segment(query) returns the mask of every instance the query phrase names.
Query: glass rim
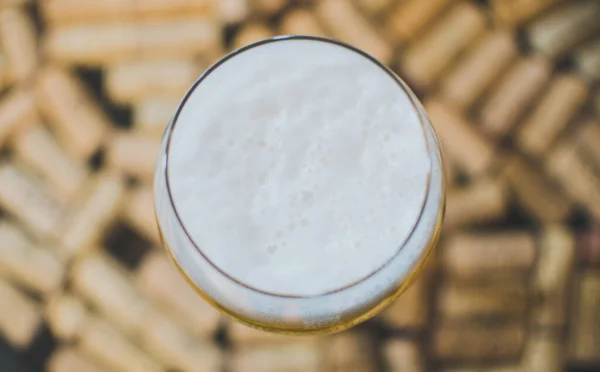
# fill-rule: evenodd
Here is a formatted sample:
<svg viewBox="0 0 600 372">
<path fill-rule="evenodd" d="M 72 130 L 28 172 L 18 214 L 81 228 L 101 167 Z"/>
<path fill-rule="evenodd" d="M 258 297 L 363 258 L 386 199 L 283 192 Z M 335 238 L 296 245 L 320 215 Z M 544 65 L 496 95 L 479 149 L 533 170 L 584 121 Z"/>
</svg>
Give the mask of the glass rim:
<svg viewBox="0 0 600 372">
<path fill-rule="evenodd" d="M 196 250 L 206 262 L 219 273 L 235 283 L 251 291 L 276 298 L 299 299 L 319 298 L 345 291 L 356 286 L 381 272 L 395 260 L 413 236 L 416 229 L 423 217 L 425 207 L 429 199 L 433 164 L 431 157 L 431 150 L 427 136 L 426 128 L 431 129 L 436 147 L 441 150 L 437 136 L 419 100 L 405 82 L 384 64 L 364 51 L 344 42 L 326 37 L 307 35 L 283 35 L 261 40 L 247 45 L 230 52 L 215 62 L 199 76 L 197 80 L 192 84 L 178 105 L 170 124 L 165 131 L 166 141 L 164 156 L 164 168 L 166 187 L 169 202 L 178 223 L 187 238 Z M 308 295 L 293 295 L 268 291 L 252 286 L 238 279 L 224 270 L 207 256 L 191 236 L 178 212 L 171 190 L 169 172 L 169 157 L 172 135 L 175 129 L 178 118 L 184 106 L 195 90 L 206 78 L 220 66 L 230 59 L 246 51 L 270 43 L 299 40 L 323 42 L 339 46 L 356 53 L 367 59 L 383 70 L 402 90 L 407 96 L 412 107 L 417 114 L 420 126 L 422 130 L 429 161 L 429 169 L 426 180 L 425 196 L 421 205 L 418 216 L 409 233 L 390 257 L 376 269 L 362 277 L 338 288 L 321 293 Z"/>
</svg>

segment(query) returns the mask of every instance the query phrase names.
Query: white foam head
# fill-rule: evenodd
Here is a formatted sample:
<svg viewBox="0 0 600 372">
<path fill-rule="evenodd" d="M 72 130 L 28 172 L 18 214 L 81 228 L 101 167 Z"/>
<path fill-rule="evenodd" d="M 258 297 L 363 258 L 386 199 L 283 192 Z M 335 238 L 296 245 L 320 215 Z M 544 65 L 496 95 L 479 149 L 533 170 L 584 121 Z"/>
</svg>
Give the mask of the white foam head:
<svg viewBox="0 0 600 372">
<path fill-rule="evenodd" d="M 285 295 L 308 296 L 326 293 L 355 283 L 384 265 L 397 251 L 413 230 L 426 198 L 431 162 L 419 116 L 405 91 L 382 67 L 365 56 L 340 45 L 312 40 L 297 39 L 270 43 L 244 51 L 223 62 L 197 85 L 181 109 L 173 130 L 168 157 L 168 176 L 172 198 L 182 223 L 195 243 L 214 264 L 230 276 L 258 290 Z"/>
</svg>

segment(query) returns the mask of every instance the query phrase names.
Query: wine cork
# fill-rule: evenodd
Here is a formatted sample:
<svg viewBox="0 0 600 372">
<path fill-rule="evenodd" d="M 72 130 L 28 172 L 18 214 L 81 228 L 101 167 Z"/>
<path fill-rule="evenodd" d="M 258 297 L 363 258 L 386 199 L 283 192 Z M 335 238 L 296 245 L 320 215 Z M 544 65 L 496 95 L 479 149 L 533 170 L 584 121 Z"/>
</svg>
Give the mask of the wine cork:
<svg viewBox="0 0 600 372">
<path fill-rule="evenodd" d="M 169 368 L 177 370 L 195 372 L 216 372 L 221 371 L 222 358 L 221 353 L 217 346 L 207 341 L 199 341 L 195 339 L 174 324 L 172 320 L 155 311 L 151 311 L 146 313 L 140 333 L 140 337 L 147 351 L 164 365 Z"/>
<path fill-rule="evenodd" d="M 578 260 L 585 265 L 593 266 L 600 264 L 600 226 L 594 225 L 589 229 L 581 234 L 578 239 L 577 244 L 577 250 Z"/>
<path fill-rule="evenodd" d="M 46 22 L 52 26 L 67 23 L 78 23 L 116 21 L 127 21 L 143 19 L 150 19 L 181 18 L 188 15 L 203 16 L 210 17 L 215 15 L 217 3 L 213 0 L 146 0 L 141 2 L 122 0 L 110 0 L 101 2 L 91 1 L 65 0 L 48 0 L 40 4 L 43 17 Z"/>
<path fill-rule="evenodd" d="M 600 168 L 600 148 L 597 143 L 600 143 L 600 120 L 588 120 L 581 123 L 578 123 L 577 130 L 575 137 L 576 142 L 581 152 L 591 160 Z"/>
<path fill-rule="evenodd" d="M 130 22 L 125 23 L 120 21 L 57 26 L 49 29 L 45 41 L 46 51 L 51 60 L 64 64 L 77 64 L 89 66 L 97 66 L 135 59 L 172 58 L 186 58 L 209 54 L 220 48 L 220 30 L 216 20 L 192 16 L 188 18 L 173 20 L 150 20 Z"/>
<path fill-rule="evenodd" d="M 0 91 L 1 91 L 10 84 L 10 71 L 8 63 L 8 60 L 4 52 L 0 50 Z"/>
<path fill-rule="evenodd" d="M 590 82 L 593 82 L 600 79 L 600 38 L 589 42 L 578 48 L 573 57 L 576 66 L 580 74 Z"/>
<path fill-rule="evenodd" d="M 35 177 L 23 169 L 11 164 L 2 164 L 0 167 L 0 204 L 4 210 L 16 218 L 31 232 L 44 239 L 54 237 L 57 233 L 57 229 L 64 212 L 64 205 L 52 195 L 48 193 L 46 187 Z"/>
<path fill-rule="evenodd" d="M 122 205 L 122 200 L 124 196 L 124 184 L 119 176 L 108 172 L 103 172 L 94 176 L 90 181 L 89 186 L 85 188 L 83 194 L 71 204 L 69 209 L 66 213 L 61 228 L 61 243 L 62 253 L 68 257 L 85 252 L 98 242 L 108 226 L 117 216 Z"/>
<path fill-rule="evenodd" d="M 491 4 L 495 19 L 500 23 L 506 26 L 516 26 L 522 24 L 531 19 L 554 4 L 562 0 L 491 0 Z"/>
<path fill-rule="evenodd" d="M 505 135 L 515 126 L 517 121 L 531 102 L 538 94 L 545 85 L 549 78 L 551 70 L 549 63 L 545 59 L 533 57 L 517 61 L 501 79 L 492 93 L 484 102 L 480 112 L 480 117 L 481 127 L 488 135 L 499 138 Z"/>
<path fill-rule="evenodd" d="M 233 44 L 233 48 L 237 49 L 250 44 L 266 39 L 273 37 L 274 35 L 271 29 L 265 25 L 258 23 L 248 23 L 240 30 L 236 36 Z"/>
<path fill-rule="evenodd" d="M 441 141 L 442 148 L 455 164 L 470 175 L 480 174 L 490 166 L 494 159 L 494 151 L 490 143 L 483 137 L 457 112 L 436 99 L 428 99 L 425 103 L 425 109 Z"/>
<path fill-rule="evenodd" d="M 237 347 L 247 347 L 257 345 L 273 344 L 296 343 L 314 343 L 319 340 L 318 336 L 303 336 L 299 338 L 284 334 L 267 332 L 249 327 L 236 321 L 227 321 L 227 331 L 229 340 Z"/>
<path fill-rule="evenodd" d="M 145 182 L 150 183 L 153 179 L 160 139 L 122 132 L 115 135 L 107 145 L 107 154 L 106 158 L 108 167 L 116 170 L 121 173 L 135 177 Z"/>
<path fill-rule="evenodd" d="M 371 340 L 367 337 L 365 333 L 353 332 L 344 332 L 322 339 L 323 354 L 320 371 L 325 372 L 331 372 L 346 371 L 351 372 L 372 371 L 376 370 L 374 350 Z"/>
<path fill-rule="evenodd" d="M 409 81 L 417 88 L 426 89 L 432 86 L 441 76 L 444 71 L 462 51 L 484 31 L 485 23 L 485 18 L 475 5 L 469 3 L 461 2 L 450 9 L 447 14 L 420 39 L 407 50 L 401 65 L 402 70 Z"/>
<path fill-rule="evenodd" d="M 393 9 L 389 11 L 388 17 L 385 23 L 385 29 L 391 40 L 396 44 L 403 44 L 411 40 L 420 34 L 430 22 L 451 4 L 454 0 L 431 0 L 427 1 L 417 0 L 404 0 L 395 5 Z"/>
<path fill-rule="evenodd" d="M 219 325 L 220 319 L 220 314 L 196 293 L 177 270 L 174 265 L 164 253 L 156 251 L 152 251 L 145 256 L 136 274 L 136 282 L 141 291 L 167 312 L 189 326 L 190 330 L 199 335 L 209 335 L 214 333 Z M 261 334 L 269 335 L 269 333 L 261 332 Z"/>
<path fill-rule="evenodd" d="M 440 90 L 441 97 L 454 107 L 466 110 L 471 106 L 505 69 L 517 54 L 517 47 L 512 34 L 504 30 L 498 30 L 487 35 L 471 50 L 467 54 L 442 80 Z"/>
<path fill-rule="evenodd" d="M 531 332 L 525 345 L 522 358 L 521 365 L 523 371 L 536 371 L 561 372 L 565 370 L 564 363 L 564 347 L 562 343 L 560 335 L 550 332 L 543 333 L 537 332 Z"/>
<path fill-rule="evenodd" d="M 529 41 L 535 49 L 552 58 L 560 57 L 570 50 L 575 45 L 600 30 L 600 3 L 594 1 L 584 2 L 566 2 L 564 6 L 557 7 L 549 13 L 542 16 L 534 21 L 526 30 Z"/>
<path fill-rule="evenodd" d="M 2 145 L 6 138 L 13 133 L 13 131 L 38 120 L 34 97 L 29 91 L 16 88 L 1 98 L 0 103 L 0 145 Z"/>
<path fill-rule="evenodd" d="M 41 312 L 37 304 L 30 298 L 0 278 L 0 334 L 14 347 L 18 349 L 25 349 L 33 340 L 42 322 Z"/>
<path fill-rule="evenodd" d="M 229 370 L 232 372 L 278 372 L 284 371 L 305 372 L 313 372 L 318 370 L 320 359 L 320 351 L 318 345 L 303 343 L 296 344 L 265 345 L 236 349 L 230 359 L 231 366 Z"/>
<path fill-rule="evenodd" d="M 112 260 L 99 253 L 91 253 L 75 261 L 72 268 L 71 277 L 74 290 L 92 304 L 103 315 L 125 333 L 132 334 L 144 326 L 144 315 L 148 308 L 148 304 L 131 282 L 125 270 Z"/>
<path fill-rule="evenodd" d="M 157 138 L 161 137 L 165 128 L 174 115 L 180 103 L 180 99 L 169 98 L 165 98 L 153 96 L 133 104 L 133 120 L 134 130 L 138 133 Z"/>
<path fill-rule="evenodd" d="M 576 281 L 576 295 L 574 298 L 574 303 L 571 309 L 571 315 L 568 340 L 568 359 L 573 362 L 586 363 L 595 363 L 600 362 L 600 317 L 598 317 L 598 308 L 600 308 L 600 271 L 596 270 L 586 270 L 578 274 Z"/>
<path fill-rule="evenodd" d="M 247 18 L 250 10 L 250 4 L 249 0 L 219 0 L 218 3 L 218 11 L 220 20 L 227 24 L 233 24 L 242 22 L 243 20 Z"/>
<path fill-rule="evenodd" d="M 56 191 L 55 194 L 63 200 L 69 200 L 82 186 L 88 175 L 88 171 L 83 163 L 65 153 L 48 130 L 43 126 L 39 124 L 29 126 L 16 136 L 13 142 L 13 146 L 17 157 L 39 172 L 47 183 Z"/>
<path fill-rule="evenodd" d="M 287 0 L 254 0 L 252 3 L 254 11 L 264 16 L 272 16 L 282 11 L 286 6 L 288 2 Z"/>
<path fill-rule="evenodd" d="M 103 369 L 74 348 L 71 346 L 62 346 L 52 354 L 46 364 L 47 372 L 102 372 Z"/>
<path fill-rule="evenodd" d="M 22 81 L 32 75 L 37 65 L 37 51 L 36 32 L 34 24 L 32 20 L 26 13 L 25 9 L 15 7 L 11 8 L 0 8 L 0 42 L 7 57 L 10 70 L 10 75 L 13 81 Z"/>
<path fill-rule="evenodd" d="M 381 316 L 386 325 L 392 328 L 399 329 L 416 330 L 423 329 L 427 326 L 430 309 L 428 300 L 429 290 L 431 286 L 431 278 L 434 264 L 431 260 L 423 270 L 419 277 L 390 306 Z"/>
<path fill-rule="evenodd" d="M 28 238 L 25 234 L 16 227 L 5 221 L 0 220 L 0 263 L 0 267 L 5 276 L 27 288 L 36 292 L 46 295 L 53 291 L 57 290 L 62 284 L 63 274 L 65 269 L 64 263 L 48 250 L 35 246 Z"/>
<path fill-rule="evenodd" d="M 53 334 L 62 341 L 67 342 L 72 340 L 78 337 L 88 317 L 88 314 L 85 306 L 81 300 L 75 296 L 68 294 L 56 294 L 47 301 L 44 308 L 44 316 Z"/>
<path fill-rule="evenodd" d="M 38 105 L 58 139 L 62 147 L 66 149 L 70 154 L 80 158 L 88 158 L 97 150 L 107 129 L 112 125 L 98 105 L 94 103 L 90 95 L 77 78 L 66 71 L 53 67 L 46 67 L 39 73 L 36 86 L 36 96 Z M 96 45 L 92 40 L 85 45 Z"/>
<path fill-rule="evenodd" d="M 534 324 L 540 326 L 563 326 L 566 321 L 566 306 L 569 289 L 569 281 L 573 268 L 575 257 L 575 243 L 573 237 L 567 228 L 557 225 L 550 225 L 545 227 L 541 235 L 538 261 L 532 277 L 532 288 L 534 292 L 534 299 L 531 311 L 531 319 Z"/>
<path fill-rule="evenodd" d="M 451 368 L 441 369 L 440 372 L 524 372 L 519 364 L 511 364 L 509 365 L 492 366 L 478 367 Z"/>
<path fill-rule="evenodd" d="M 125 104 L 142 101 L 148 98 L 157 96 L 174 99 L 178 99 L 183 96 L 192 83 L 199 77 L 204 66 L 192 60 L 172 59 L 145 59 L 147 60 L 127 61 L 110 66 L 107 70 L 105 80 L 106 92 L 116 103 Z"/>
<path fill-rule="evenodd" d="M 562 132 L 569 122 L 584 104 L 587 98 L 587 85 L 581 80 L 572 76 L 564 75 L 554 79 L 536 107 L 520 129 L 517 136 L 517 142 L 522 149 L 533 155 L 540 156 L 546 152 Z"/>
<path fill-rule="evenodd" d="M 434 331 L 433 340 L 433 355 L 438 360 L 463 360 L 473 362 L 480 362 L 488 360 L 510 359 L 518 357 L 524 343 L 525 337 L 524 329 L 520 323 L 511 322 L 498 325 L 482 326 L 447 323 L 443 323 Z"/>
<path fill-rule="evenodd" d="M 504 181 L 500 179 L 492 179 L 485 177 L 465 187 L 449 189 L 447 196 L 447 200 L 444 223 L 445 228 L 453 228 L 482 223 L 497 220 L 505 214 L 506 208 L 508 201 L 507 189 Z"/>
<path fill-rule="evenodd" d="M 389 63 L 392 57 L 393 51 L 391 47 L 385 39 L 373 28 L 371 24 L 353 5 L 350 1 L 342 0 L 323 0 L 316 3 L 315 8 L 317 16 L 322 22 L 324 26 L 335 38 L 348 43 L 368 53 L 385 64 Z"/>
<path fill-rule="evenodd" d="M 588 210 L 596 218 L 600 218 L 600 181 L 595 174 L 593 169 L 587 164 L 583 160 L 573 143 L 567 142 L 558 145 L 547 157 L 545 166 L 548 173 L 558 181 L 568 196 Z"/>
<path fill-rule="evenodd" d="M 540 222 L 547 223 L 564 221 L 570 215 L 571 209 L 571 204 L 557 189 L 554 183 L 536 168 L 523 159 L 515 156 L 508 160 L 504 170 L 504 174 L 521 207 L 530 215 Z"/>
<path fill-rule="evenodd" d="M 527 302 L 526 286 L 516 281 L 493 281 L 489 283 L 462 283 L 455 280 L 444 281 L 438 293 L 438 309 L 442 318 L 449 321 L 470 320 L 488 320 L 514 318 L 524 318 Z"/>
<path fill-rule="evenodd" d="M 295 9 L 287 12 L 282 21 L 280 31 L 281 34 L 295 35 L 302 35 L 325 36 L 325 33 L 313 13 L 307 10 L 301 9 Z"/>
<path fill-rule="evenodd" d="M 154 206 L 154 199 L 153 188 L 149 186 L 135 188 L 130 191 L 126 200 L 123 212 L 123 216 L 126 222 L 132 227 L 141 235 L 153 242 L 160 243 L 159 228 L 156 219 L 156 212 Z"/>
<path fill-rule="evenodd" d="M 417 344 L 413 340 L 393 339 L 384 344 L 384 353 L 386 365 L 389 372 L 405 372 L 403 371 L 420 372 L 425 371 L 424 362 Z"/>
<path fill-rule="evenodd" d="M 161 372 L 165 369 L 145 353 L 140 350 L 106 321 L 97 317 L 91 317 L 86 322 L 82 330 L 81 336 L 77 344 L 77 348 L 80 352 L 101 363 L 107 367 L 105 370 L 120 372 Z"/>
<path fill-rule="evenodd" d="M 495 272 L 512 271 L 526 271 L 533 265 L 536 254 L 535 242 L 533 236 L 525 231 L 505 231 L 501 233 L 458 233 L 449 237 L 442 251 L 443 261 L 446 270 L 454 276 L 461 277 L 487 276 Z"/>
<path fill-rule="evenodd" d="M 29 3 L 30 3 L 31 0 L 0 0 L 0 7 L 4 7 L 19 6 L 25 5 Z"/>
</svg>

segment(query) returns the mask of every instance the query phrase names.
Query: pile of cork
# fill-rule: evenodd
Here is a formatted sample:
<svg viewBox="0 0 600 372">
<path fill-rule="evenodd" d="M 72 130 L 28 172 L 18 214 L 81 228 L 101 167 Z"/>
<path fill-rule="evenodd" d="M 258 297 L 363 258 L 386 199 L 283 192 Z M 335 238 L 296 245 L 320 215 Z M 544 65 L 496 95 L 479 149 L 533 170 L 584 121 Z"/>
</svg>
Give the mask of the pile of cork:
<svg viewBox="0 0 600 372">
<path fill-rule="evenodd" d="M 600 369 L 600 1 L 590 0 L 295 0 L 0 0 L 0 336 L 31 369 L 53 372 L 154 371 L 242 372 L 495 371 L 552 372 Z M 153 209 L 152 184 L 155 157 L 161 133 L 186 90 L 205 68 L 229 50 L 278 34 L 306 34 L 332 37 L 362 48 L 394 69 L 418 93 L 442 142 L 448 174 L 448 202 L 442 242 L 421 277 L 387 312 L 348 332 L 329 336 L 297 338 L 258 332 L 224 318 L 198 297 L 173 267 L 160 247 Z"/>
</svg>

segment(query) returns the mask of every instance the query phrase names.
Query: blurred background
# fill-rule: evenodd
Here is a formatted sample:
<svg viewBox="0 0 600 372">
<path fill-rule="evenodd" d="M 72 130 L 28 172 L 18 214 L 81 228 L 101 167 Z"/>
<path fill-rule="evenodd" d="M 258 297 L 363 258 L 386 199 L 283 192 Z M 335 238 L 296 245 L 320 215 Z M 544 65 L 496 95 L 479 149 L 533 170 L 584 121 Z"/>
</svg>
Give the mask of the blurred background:
<svg viewBox="0 0 600 372">
<path fill-rule="evenodd" d="M 302 0 L 0 0 L 0 367 L 0 371 L 95 372 L 99 371 L 238 372 L 497 371 L 600 371 L 600 0 Z M 353 44 L 379 58 L 406 80 L 423 102 L 440 137 L 447 162 L 448 202 L 442 242 L 420 278 L 387 312 L 350 331 L 331 336 L 295 338 L 262 333 L 228 321 L 196 296 L 167 259 L 158 241 L 151 194 L 154 158 L 161 132 L 188 87 L 206 67 L 232 49 L 279 34 L 308 34 L 332 37 Z"/>
</svg>

